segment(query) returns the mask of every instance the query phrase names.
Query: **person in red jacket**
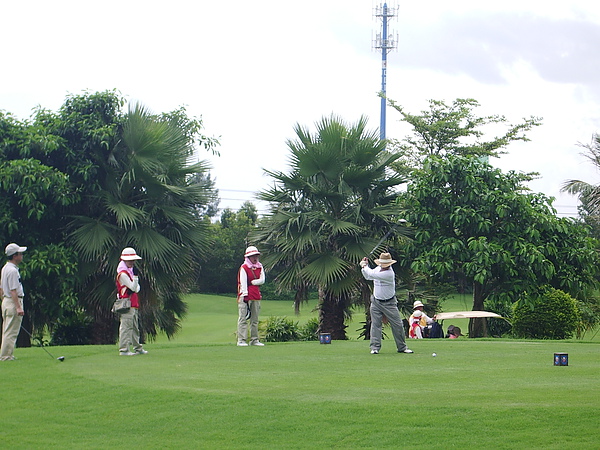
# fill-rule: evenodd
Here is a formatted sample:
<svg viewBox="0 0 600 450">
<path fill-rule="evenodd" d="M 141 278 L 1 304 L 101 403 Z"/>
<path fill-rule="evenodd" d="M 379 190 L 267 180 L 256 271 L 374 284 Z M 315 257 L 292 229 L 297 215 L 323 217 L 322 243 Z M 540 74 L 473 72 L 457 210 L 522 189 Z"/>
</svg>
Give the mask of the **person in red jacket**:
<svg viewBox="0 0 600 450">
<path fill-rule="evenodd" d="M 123 249 L 117 269 L 116 281 L 118 298 L 129 298 L 131 302 L 131 306 L 128 312 L 120 313 L 119 344 L 119 354 L 123 356 L 131 356 L 144 354 L 148 353 L 140 342 L 139 315 L 138 316 L 139 302 L 138 295 L 140 288 L 137 270 L 134 266 L 136 260 L 142 259 L 133 248 L 128 247 Z M 132 347 L 133 351 L 131 351 L 130 346 Z"/>
<path fill-rule="evenodd" d="M 237 341 L 237 346 L 248 346 L 247 340 L 248 324 L 250 320 L 250 330 L 251 336 L 250 345 L 259 346 L 265 346 L 259 340 L 258 329 L 261 295 L 259 286 L 263 285 L 265 281 L 265 274 L 263 266 L 259 261 L 259 257 L 260 253 L 255 246 L 249 246 L 245 252 L 245 260 L 238 273 L 238 292 L 237 297 L 239 318 L 238 316 Z"/>
</svg>

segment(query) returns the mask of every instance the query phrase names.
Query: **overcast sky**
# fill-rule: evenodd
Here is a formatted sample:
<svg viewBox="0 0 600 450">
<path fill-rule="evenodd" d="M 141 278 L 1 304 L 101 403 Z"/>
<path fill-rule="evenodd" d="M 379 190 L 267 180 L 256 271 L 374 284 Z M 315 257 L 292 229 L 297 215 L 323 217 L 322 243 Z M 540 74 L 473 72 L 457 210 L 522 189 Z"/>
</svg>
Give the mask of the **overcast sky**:
<svg viewBox="0 0 600 450">
<path fill-rule="evenodd" d="M 29 118 L 35 105 L 57 111 L 68 94 L 117 88 L 129 101 L 140 101 L 157 114 L 185 105 L 190 115 L 203 117 L 206 133 L 221 139 L 220 156 L 200 155 L 211 162 L 224 207 L 236 208 L 272 182 L 262 169 L 287 170 L 287 139 L 294 137 L 294 123 L 310 126 L 331 112 L 352 123 L 365 114 L 372 129 L 379 128 L 381 54 L 372 49 L 372 40 L 381 27 L 372 10 L 383 2 L 368 0 L 241 1 L 178 0 L 162 1 L 145 0 L 71 1 L 24 0 L 0 3 L 0 39 L 2 43 L 2 69 L 0 73 L 0 108 L 22 119 Z M 501 114 L 514 124 L 529 116 L 543 117 L 543 125 L 529 132 L 530 142 L 510 145 L 508 155 L 489 161 L 504 170 L 537 171 L 542 177 L 530 184 L 531 189 L 557 198 L 555 205 L 561 215 L 575 215 L 577 199 L 558 193 L 563 181 L 575 178 L 599 184 L 600 176 L 583 158 L 578 143 L 589 143 L 600 127 L 600 3 L 588 0 L 554 1 L 423 1 L 388 2 L 397 8 L 398 17 L 389 26 L 398 39 L 398 49 L 388 55 L 387 95 L 413 114 L 426 109 L 429 98 L 449 102 L 457 98 L 474 98 L 480 102 L 479 115 Z M 387 109 L 387 137 L 401 139 L 409 133 L 396 111 Z"/>
</svg>

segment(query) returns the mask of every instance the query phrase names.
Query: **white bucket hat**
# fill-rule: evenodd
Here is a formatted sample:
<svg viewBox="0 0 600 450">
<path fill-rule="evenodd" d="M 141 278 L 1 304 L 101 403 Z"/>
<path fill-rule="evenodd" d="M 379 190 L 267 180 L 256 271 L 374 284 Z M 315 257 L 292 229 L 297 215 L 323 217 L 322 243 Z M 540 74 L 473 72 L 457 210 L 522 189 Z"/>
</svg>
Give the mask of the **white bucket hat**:
<svg viewBox="0 0 600 450">
<path fill-rule="evenodd" d="M 416 309 L 418 307 L 424 307 L 424 304 L 420 301 L 418 300 L 413 303 L 413 309 Z"/>
<path fill-rule="evenodd" d="M 139 257 L 134 249 L 130 247 L 128 247 L 123 249 L 120 259 L 126 261 L 136 260 L 140 260 L 143 258 Z"/>
<path fill-rule="evenodd" d="M 11 243 L 6 246 L 5 251 L 5 252 L 7 256 L 11 256 L 15 254 L 16 253 L 21 253 L 26 251 L 28 247 L 22 247 L 18 245 L 15 243 Z"/>
<path fill-rule="evenodd" d="M 244 256 L 247 257 L 255 255 L 260 255 L 260 253 L 256 247 L 254 246 L 250 246 L 246 248 Z"/>
</svg>

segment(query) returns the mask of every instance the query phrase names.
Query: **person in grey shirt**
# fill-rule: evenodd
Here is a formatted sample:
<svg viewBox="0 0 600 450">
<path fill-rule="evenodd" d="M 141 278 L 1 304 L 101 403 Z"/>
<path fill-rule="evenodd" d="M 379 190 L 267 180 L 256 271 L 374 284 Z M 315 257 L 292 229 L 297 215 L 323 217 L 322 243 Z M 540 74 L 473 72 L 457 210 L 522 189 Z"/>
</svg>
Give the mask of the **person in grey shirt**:
<svg viewBox="0 0 600 450">
<path fill-rule="evenodd" d="M 2 342 L 0 352 L 0 361 L 11 361 L 15 359 L 13 355 L 14 348 L 21 326 L 22 321 L 24 314 L 23 303 L 24 293 L 18 266 L 23 260 L 23 254 L 27 249 L 27 247 L 22 247 L 14 243 L 11 243 L 6 246 L 5 250 L 8 260 L 1 271 L 0 284 L 0 293 L 2 297 L 2 318 L 3 322 L 2 337 Z"/>
<path fill-rule="evenodd" d="M 363 258 L 360 263 L 362 275 L 367 280 L 372 280 L 374 287 L 371 299 L 370 312 L 371 316 L 370 343 L 371 354 L 378 354 L 381 348 L 383 315 L 385 316 L 390 324 L 398 352 L 410 354 L 414 352 L 407 348 L 405 341 L 405 334 L 404 329 L 397 305 L 397 301 L 395 293 L 395 274 L 391 266 L 398 261 L 393 260 L 390 253 L 381 253 L 380 258 L 373 261 L 378 266 L 373 269 L 369 267 L 367 257 Z"/>
</svg>

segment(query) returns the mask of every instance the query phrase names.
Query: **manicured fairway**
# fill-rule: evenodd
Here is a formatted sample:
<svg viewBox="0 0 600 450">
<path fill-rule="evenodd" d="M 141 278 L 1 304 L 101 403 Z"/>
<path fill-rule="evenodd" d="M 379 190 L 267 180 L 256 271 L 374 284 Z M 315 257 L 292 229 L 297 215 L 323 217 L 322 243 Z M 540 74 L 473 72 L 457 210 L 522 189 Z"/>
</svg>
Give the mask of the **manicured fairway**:
<svg viewBox="0 0 600 450">
<path fill-rule="evenodd" d="M 191 296 L 189 322 L 179 337 L 171 342 L 163 338 L 147 345 L 149 355 L 120 358 L 113 346 L 50 347 L 52 354 L 67 356 L 64 364 L 50 358 L 40 348 L 16 349 L 17 361 L 0 365 L 2 389 L 0 438 L 4 448 L 401 448 L 598 448 L 600 412 L 600 343 L 568 341 L 541 342 L 506 340 L 433 340 L 411 341 L 415 355 L 396 354 L 391 340 L 384 341 L 381 355 L 369 355 L 367 342 L 354 340 L 323 345 L 316 342 L 268 344 L 263 348 L 234 346 L 235 312 L 229 299 L 207 296 Z M 553 367 L 553 352 L 569 352 L 569 367 Z M 292 310 L 289 304 L 271 301 L 273 310 L 280 308 Z M 269 312 L 265 301 L 263 312 Z"/>
</svg>

